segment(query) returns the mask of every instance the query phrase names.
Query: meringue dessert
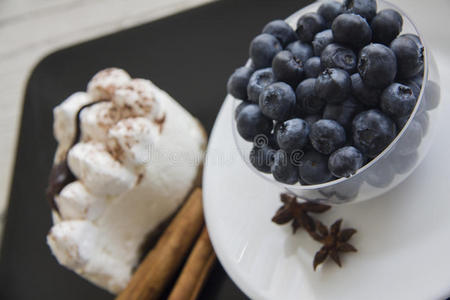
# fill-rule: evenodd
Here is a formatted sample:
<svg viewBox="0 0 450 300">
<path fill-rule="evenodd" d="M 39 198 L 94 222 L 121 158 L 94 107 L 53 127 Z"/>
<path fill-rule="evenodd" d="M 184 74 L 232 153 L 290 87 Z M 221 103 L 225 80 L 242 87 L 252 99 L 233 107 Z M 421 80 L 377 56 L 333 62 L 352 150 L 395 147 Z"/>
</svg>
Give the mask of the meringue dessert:
<svg viewBox="0 0 450 300">
<path fill-rule="evenodd" d="M 149 80 L 133 79 L 122 69 L 109 68 L 97 73 L 88 84 L 87 91 L 73 94 L 54 109 L 54 134 L 58 144 L 50 177 L 47 195 L 52 205 L 53 225 L 47 236 L 47 242 L 58 262 L 93 283 L 113 293 L 117 293 L 125 288 L 143 253 L 143 249 L 150 238 L 155 239 L 198 182 L 206 144 L 206 136 L 201 124 L 173 99 Z"/>
</svg>

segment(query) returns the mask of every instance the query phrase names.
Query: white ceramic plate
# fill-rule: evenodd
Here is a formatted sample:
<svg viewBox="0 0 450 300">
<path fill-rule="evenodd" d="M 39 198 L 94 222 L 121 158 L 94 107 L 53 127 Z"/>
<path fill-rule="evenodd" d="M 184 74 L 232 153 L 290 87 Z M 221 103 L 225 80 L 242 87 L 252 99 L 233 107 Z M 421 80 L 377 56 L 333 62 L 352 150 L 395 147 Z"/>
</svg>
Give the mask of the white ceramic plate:
<svg viewBox="0 0 450 300">
<path fill-rule="evenodd" d="M 355 227 L 359 231 L 350 241 L 360 252 L 341 255 L 343 269 L 328 261 L 314 272 L 312 268 L 312 260 L 320 245 L 301 231 L 293 236 L 290 225 L 278 226 L 271 222 L 271 218 L 280 205 L 279 197 L 280 189 L 264 180 L 250 170 L 239 156 L 233 139 L 231 127 L 232 109 L 232 98 L 226 99 L 217 119 L 210 139 L 203 181 L 204 191 L 204 207 L 207 224 L 213 245 L 218 257 L 228 274 L 251 299 L 406 299 L 444 299 L 450 295 L 450 191 L 449 187 L 450 159 L 448 155 L 450 147 L 450 117 L 450 106 L 447 101 L 448 90 L 442 90 L 440 127 L 441 128 L 427 157 L 412 175 L 398 187 L 381 197 L 364 202 L 336 207 L 320 217 L 328 225 L 338 218 L 344 218 L 343 227 Z M 450 71 L 441 67 L 450 65 L 444 58 L 437 56 L 436 61 L 440 62 L 442 89 L 450 78 Z"/>
</svg>

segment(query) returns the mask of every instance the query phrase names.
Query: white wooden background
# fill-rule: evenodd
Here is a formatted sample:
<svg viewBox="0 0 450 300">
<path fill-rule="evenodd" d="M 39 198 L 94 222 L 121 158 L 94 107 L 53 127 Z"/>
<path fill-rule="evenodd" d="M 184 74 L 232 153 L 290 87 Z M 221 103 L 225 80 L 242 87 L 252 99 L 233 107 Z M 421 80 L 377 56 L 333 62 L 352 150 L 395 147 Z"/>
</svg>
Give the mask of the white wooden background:
<svg viewBox="0 0 450 300">
<path fill-rule="evenodd" d="M 0 216 L 4 211 L 8 196 L 12 170 L 16 149 L 17 136 L 25 84 L 31 70 L 42 57 L 56 50 L 84 40 L 89 39 L 152 20 L 209 2 L 214 0 L 0 0 Z M 404 9 L 413 19 L 424 34 L 429 46 L 434 52 L 439 64 L 447 66 L 449 61 L 448 56 L 450 52 L 450 32 L 447 24 L 450 13 L 450 0 L 392 0 L 391 1 Z"/>
</svg>

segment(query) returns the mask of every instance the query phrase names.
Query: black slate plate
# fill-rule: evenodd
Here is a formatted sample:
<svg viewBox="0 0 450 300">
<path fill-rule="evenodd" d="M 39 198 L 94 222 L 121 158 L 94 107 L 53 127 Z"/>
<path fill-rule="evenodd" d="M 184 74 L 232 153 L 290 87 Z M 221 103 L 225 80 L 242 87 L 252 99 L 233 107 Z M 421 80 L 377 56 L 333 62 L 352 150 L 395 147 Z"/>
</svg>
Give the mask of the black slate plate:
<svg viewBox="0 0 450 300">
<path fill-rule="evenodd" d="M 28 299 L 113 299 L 113 296 L 90 284 L 72 272 L 58 265 L 45 242 L 45 237 L 51 225 L 50 210 L 45 199 L 44 192 L 56 145 L 52 135 L 52 108 L 75 91 L 85 90 L 87 82 L 98 70 L 112 66 L 124 68 L 134 77 L 148 78 L 175 98 L 194 115 L 199 118 L 209 133 L 225 95 L 225 84 L 233 69 L 246 62 L 249 43 L 268 21 L 278 18 L 284 18 L 310 2 L 305 0 L 285 1 L 250 0 L 244 1 L 233 0 L 214 3 L 65 49 L 49 55 L 38 64 L 31 75 L 26 89 L 17 155 L 0 261 L 0 299 Z M 205 286 L 201 299 L 247 299 L 227 276 L 218 263 Z"/>
</svg>

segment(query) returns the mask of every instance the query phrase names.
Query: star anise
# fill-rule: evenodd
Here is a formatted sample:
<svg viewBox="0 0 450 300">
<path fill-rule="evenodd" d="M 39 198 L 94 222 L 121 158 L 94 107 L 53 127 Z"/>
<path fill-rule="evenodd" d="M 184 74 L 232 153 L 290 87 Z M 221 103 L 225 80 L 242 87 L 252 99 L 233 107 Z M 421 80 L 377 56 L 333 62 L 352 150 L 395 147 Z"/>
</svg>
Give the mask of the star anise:
<svg viewBox="0 0 450 300">
<path fill-rule="evenodd" d="M 341 263 L 339 255 L 340 252 L 356 252 L 357 250 L 355 247 L 348 243 L 350 239 L 357 231 L 351 228 L 340 230 L 342 219 L 340 219 L 331 225 L 330 230 L 322 223 L 316 219 L 316 224 L 317 232 L 310 232 L 311 237 L 317 241 L 323 244 L 322 248 L 316 253 L 314 258 L 313 265 L 314 271 L 318 265 L 322 263 L 326 260 L 328 256 L 332 258 L 335 263 L 341 268 Z"/>
<path fill-rule="evenodd" d="M 279 225 L 287 224 L 288 222 L 292 221 L 292 226 L 294 234 L 298 228 L 302 227 L 310 233 L 315 231 L 316 227 L 315 220 L 307 213 L 322 213 L 326 211 L 331 208 L 330 206 L 318 203 L 310 202 L 299 203 L 296 196 L 284 193 L 280 195 L 281 202 L 283 202 L 283 206 L 279 208 L 275 215 L 272 219 L 273 222 Z"/>
</svg>

